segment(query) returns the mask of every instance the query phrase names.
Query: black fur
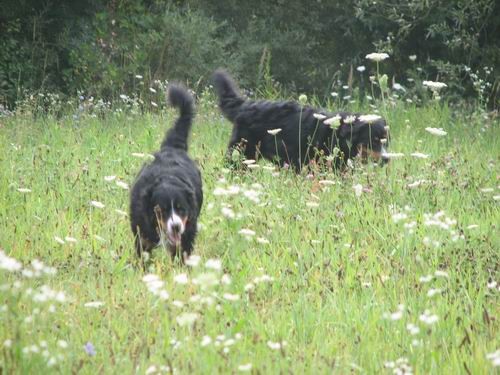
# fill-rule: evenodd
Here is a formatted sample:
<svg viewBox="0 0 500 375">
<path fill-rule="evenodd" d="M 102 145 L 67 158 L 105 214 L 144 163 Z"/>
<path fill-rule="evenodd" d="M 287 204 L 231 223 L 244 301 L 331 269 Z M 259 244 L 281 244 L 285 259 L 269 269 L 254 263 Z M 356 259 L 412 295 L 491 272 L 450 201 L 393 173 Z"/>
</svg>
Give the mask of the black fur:
<svg viewBox="0 0 500 375">
<path fill-rule="evenodd" d="M 328 156 L 333 154 L 334 147 L 338 148 L 340 152 L 334 159 L 334 167 L 339 168 L 345 165 L 348 159 L 353 158 L 361 151 L 365 154 L 369 152 L 377 159 L 382 156 L 383 162 L 387 161 L 382 154 L 383 147 L 380 139 L 387 139 L 386 125 L 385 120 L 381 118 L 369 124 L 359 120 L 358 115 L 345 112 L 330 113 L 307 106 L 302 107 L 297 103 L 289 101 L 280 102 L 247 100 L 241 96 L 235 83 L 226 71 L 219 69 L 213 75 L 214 86 L 219 99 L 219 107 L 227 119 L 233 123 L 233 129 L 228 148 L 227 158 L 231 159 L 235 149 L 241 151 L 246 159 L 256 159 L 259 155 L 278 163 L 282 166 L 287 163 L 299 171 L 302 166 L 313 160 L 321 160 L 320 156 Z M 316 112 L 329 118 L 337 115 L 341 116 L 340 124 L 335 130 L 313 116 Z M 351 115 L 356 116 L 355 121 L 349 125 L 344 120 Z M 268 129 L 283 129 L 275 136 L 268 133 Z"/>
<path fill-rule="evenodd" d="M 135 238 L 136 249 L 139 256 L 144 251 L 150 252 L 160 241 L 160 233 L 162 229 L 162 220 L 169 218 L 173 208 L 180 217 L 187 218 L 184 232 L 181 237 L 181 248 L 184 256 L 191 254 L 197 230 L 197 221 L 201 208 L 203 199 L 201 175 L 196 165 L 187 154 L 188 147 L 187 142 L 194 114 L 193 99 L 184 87 L 173 85 L 169 88 L 168 96 L 171 104 L 180 110 L 180 115 L 175 122 L 174 126 L 168 131 L 162 143 L 160 151 L 155 154 L 154 159 L 150 164 L 143 166 L 136 179 L 130 195 L 130 212 L 131 228 Z M 169 249 L 173 256 L 178 252 L 177 248 L 170 244 Z"/>
</svg>

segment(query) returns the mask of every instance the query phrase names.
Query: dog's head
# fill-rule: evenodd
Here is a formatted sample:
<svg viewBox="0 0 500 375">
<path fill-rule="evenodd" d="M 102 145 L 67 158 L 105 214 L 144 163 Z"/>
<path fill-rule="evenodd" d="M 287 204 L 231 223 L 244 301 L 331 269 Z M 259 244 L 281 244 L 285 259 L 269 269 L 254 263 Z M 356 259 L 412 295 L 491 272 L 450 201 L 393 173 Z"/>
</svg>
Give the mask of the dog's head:
<svg viewBox="0 0 500 375">
<path fill-rule="evenodd" d="M 374 120 L 368 116 L 343 116 L 342 120 L 338 130 L 338 136 L 346 144 L 349 149 L 348 154 L 351 157 L 361 156 L 364 163 L 370 158 L 376 161 L 382 161 L 385 165 L 389 160 L 385 155 L 388 144 L 388 128 L 383 118 L 378 118 Z M 349 117 L 349 123 L 344 121 Z M 363 119 L 366 117 L 368 120 Z"/>
<path fill-rule="evenodd" d="M 156 229 L 161 241 L 166 240 L 169 247 L 173 252 L 180 247 L 182 238 L 189 220 L 196 215 L 195 204 L 196 200 L 193 192 L 188 189 L 169 184 L 163 183 L 156 186 L 151 193 L 150 204 L 153 223 L 156 223 Z"/>
</svg>

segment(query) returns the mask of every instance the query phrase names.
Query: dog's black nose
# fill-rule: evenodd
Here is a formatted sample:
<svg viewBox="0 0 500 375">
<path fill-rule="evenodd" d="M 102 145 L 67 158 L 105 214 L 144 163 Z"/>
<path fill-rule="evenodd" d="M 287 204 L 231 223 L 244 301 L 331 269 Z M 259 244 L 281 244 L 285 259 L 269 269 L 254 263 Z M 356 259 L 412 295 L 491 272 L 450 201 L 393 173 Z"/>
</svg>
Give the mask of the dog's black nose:
<svg viewBox="0 0 500 375">
<path fill-rule="evenodd" d="M 180 232 L 181 228 L 181 224 L 179 223 L 173 223 L 171 227 L 171 230 L 175 233 L 176 233 Z"/>
</svg>

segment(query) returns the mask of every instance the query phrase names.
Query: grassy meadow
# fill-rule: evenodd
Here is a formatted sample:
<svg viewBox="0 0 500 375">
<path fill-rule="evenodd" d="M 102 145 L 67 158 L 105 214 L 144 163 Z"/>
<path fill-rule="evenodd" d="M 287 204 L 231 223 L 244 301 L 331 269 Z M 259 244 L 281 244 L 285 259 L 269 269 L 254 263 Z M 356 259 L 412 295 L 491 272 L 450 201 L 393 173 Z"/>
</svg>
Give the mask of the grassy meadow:
<svg viewBox="0 0 500 375">
<path fill-rule="evenodd" d="M 263 160 L 247 172 L 232 172 L 224 168 L 223 157 L 231 128 L 208 95 L 200 98 L 189 151 L 202 170 L 205 197 L 193 261 L 189 267 L 173 261 L 159 248 L 144 271 L 136 259 L 128 218 L 128 189 L 142 164 L 155 152 L 176 115 L 173 111 L 139 114 L 110 112 L 103 117 L 86 115 L 57 117 L 20 114 L 0 118 L 0 312 L 0 374 L 71 373 L 93 374 L 220 373 L 337 373 L 494 374 L 500 361 L 499 306 L 500 138 L 498 119 L 454 111 L 440 103 L 420 108 L 401 102 L 384 112 L 391 130 L 390 152 L 403 153 L 385 168 L 357 163 L 347 173 L 300 175 L 276 169 Z M 426 127 L 443 128 L 448 134 L 439 137 L 426 131 Z"/>
</svg>

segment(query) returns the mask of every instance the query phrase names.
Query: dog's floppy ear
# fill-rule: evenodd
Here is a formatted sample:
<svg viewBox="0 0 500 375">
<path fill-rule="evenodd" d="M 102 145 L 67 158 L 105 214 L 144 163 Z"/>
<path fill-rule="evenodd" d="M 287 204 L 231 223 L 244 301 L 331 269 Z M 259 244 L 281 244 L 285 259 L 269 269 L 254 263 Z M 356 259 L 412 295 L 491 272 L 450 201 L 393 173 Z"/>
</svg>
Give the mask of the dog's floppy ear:
<svg viewBox="0 0 500 375">
<path fill-rule="evenodd" d="M 352 123 L 348 124 L 344 122 L 343 118 L 339 127 L 338 130 L 339 137 L 345 139 L 350 139 L 357 135 L 367 124 L 356 120 Z"/>
</svg>

